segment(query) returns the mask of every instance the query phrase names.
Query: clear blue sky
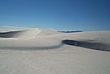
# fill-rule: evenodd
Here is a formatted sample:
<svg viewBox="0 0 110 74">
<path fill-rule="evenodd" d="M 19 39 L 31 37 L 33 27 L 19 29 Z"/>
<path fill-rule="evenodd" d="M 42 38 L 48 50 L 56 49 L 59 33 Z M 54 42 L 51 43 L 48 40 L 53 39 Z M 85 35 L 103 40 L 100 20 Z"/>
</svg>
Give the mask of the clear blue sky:
<svg viewBox="0 0 110 74">
<path fill-rule="evenodd" d="M 30 27 L 47 28 L 53 28 L 59 30 L 82 30 L 86 31 L 97 30 L 110 30 L 110 0 L 0 0 L 0 26 L 9 26 L 26 27 Z"/>
</svg>

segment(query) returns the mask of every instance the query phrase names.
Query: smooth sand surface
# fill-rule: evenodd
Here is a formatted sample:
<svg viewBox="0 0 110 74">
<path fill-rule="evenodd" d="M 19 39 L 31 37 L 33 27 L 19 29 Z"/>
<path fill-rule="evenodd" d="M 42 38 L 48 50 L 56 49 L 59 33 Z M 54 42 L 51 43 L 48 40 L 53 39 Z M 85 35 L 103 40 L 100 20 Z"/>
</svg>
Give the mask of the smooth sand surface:
<svg viewBox="0 0 110 74">
<path fill-rule="evenodd" d="M 0 32 L 0 74 L 110 74 L 110 31 L 98 31 L 88 32 L 68 33 L 62 33 L 52 30 L 47 30 L 35 28 L 31 29 L 19 30 L 15 30 L 5 31 Z"/>
</svg>

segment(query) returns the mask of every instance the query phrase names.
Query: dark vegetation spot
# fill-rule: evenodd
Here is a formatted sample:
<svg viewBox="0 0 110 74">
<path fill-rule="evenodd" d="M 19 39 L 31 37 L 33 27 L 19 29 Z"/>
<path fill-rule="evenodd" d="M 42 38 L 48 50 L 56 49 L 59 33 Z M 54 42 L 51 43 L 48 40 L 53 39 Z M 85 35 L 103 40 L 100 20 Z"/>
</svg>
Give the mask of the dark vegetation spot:
<svg viewBox="0 0 110 74">
<path fill-rule="evenodd" d="M 82 32 L 84 31 L 60 31 L 58 32 L 67 33 L 73 33 Z"/>
</svg>

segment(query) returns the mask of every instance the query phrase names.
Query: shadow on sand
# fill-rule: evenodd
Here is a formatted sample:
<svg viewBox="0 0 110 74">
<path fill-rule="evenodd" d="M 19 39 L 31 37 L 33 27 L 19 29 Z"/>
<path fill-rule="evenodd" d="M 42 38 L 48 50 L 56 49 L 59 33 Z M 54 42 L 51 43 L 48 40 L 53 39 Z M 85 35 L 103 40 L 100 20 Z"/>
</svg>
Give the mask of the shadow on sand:
<svg viewBox="0 0 110 74">
<path fill-rule="evenodd" d="M 3 38 L 9 38 L 13 37 L 13 36 L 18 34 L 19 36 L 19 33 L 23 32 L 21 31 L 12 31 L 8 32 L 0 32 L 0 37 Z"/>
<path fill-rule="evenodd" d="M 84 48 L 88 48 L 96 50 L 105 51 L 110 51 L 110 46 L 106 44 L 101 43 L 93 42 L 90 40 L 86 41 L 82 41 L 70 40 L 63 40 L 62 43 L 65 44 L 73 46 L 84 47 Z"/>
</svg>

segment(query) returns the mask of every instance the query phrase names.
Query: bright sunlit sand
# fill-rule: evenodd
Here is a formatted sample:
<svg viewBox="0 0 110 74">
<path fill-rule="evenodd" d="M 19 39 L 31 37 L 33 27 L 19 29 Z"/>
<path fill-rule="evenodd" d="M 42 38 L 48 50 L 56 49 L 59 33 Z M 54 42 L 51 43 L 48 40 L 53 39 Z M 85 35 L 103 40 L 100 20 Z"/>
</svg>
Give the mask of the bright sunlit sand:
<svg viewBox="0 0 110 74">
<path fill-rule="evenodd" d="M 6 29 L 3 31 L 3 29 L 0 33 L 0 74 L 109 74 L 110 72 L 109 67 L 110 69 L 110 31 L 99 31 L 83 32 L 69 33 L 65 33 L 59 32 L 55 30 L 49 29 L 29 28 L 31 29 L 24 29 L 20 30 L 16 29 L 5 31 Z"/>
</svg>

